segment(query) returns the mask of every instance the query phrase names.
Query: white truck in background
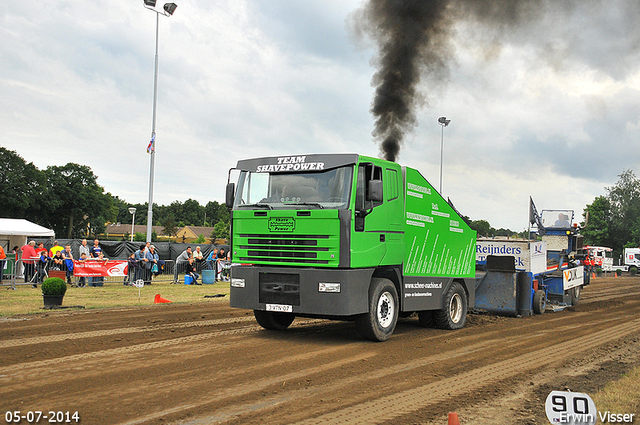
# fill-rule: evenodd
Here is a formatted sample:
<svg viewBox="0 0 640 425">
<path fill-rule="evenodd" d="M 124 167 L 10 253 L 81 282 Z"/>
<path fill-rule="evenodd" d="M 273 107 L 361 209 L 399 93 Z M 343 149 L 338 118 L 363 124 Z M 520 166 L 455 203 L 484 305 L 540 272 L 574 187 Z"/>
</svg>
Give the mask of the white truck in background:
<svg viewBox="0 0 640 425">
<path fill-rule="evenodd" d="M 640 268 L 640 248 L 625 248 L 624 253 L 624 260 L 625 266 L 632 267 Z"/>
</svg>

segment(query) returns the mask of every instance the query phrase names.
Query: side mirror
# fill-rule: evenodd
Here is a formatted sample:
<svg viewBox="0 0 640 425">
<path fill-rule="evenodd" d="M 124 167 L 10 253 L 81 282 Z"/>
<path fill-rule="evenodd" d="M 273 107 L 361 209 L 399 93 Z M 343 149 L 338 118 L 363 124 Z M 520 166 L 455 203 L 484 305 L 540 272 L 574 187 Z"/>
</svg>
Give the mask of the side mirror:
<svg viewBox="0 0 640 425">
<path fill-rule="evenodd" d="M 375 202 L 383 202 L 383 180 L 370 180 L 369 182 L 368 189 L 367 200 Z"/>
<path fill-rule="evenodd" d="M 225 198 L 227 208 L 231 209 L 232 208 L 234 203 L 235 187 L 235 183 L 228 183 L 226 187 L 226 200 Z"/>
</svg>

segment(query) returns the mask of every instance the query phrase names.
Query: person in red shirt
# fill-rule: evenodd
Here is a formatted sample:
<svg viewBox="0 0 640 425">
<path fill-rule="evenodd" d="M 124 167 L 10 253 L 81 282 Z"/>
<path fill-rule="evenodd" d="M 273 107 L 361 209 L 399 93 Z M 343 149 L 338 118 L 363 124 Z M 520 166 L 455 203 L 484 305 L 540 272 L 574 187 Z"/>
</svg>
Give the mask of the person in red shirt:
<svg viewBox="0 0 640 425">
<path fill-rule="evenodd" d="M 24 281 L 29 282 L 32 278 L 34 274 L 34 264 L 38 256 L 35 250 L 35 241 L 32 240 L 26 245 L 21 248 L 22 254 L 22 260 L 24 267 Z"/>
<path fill-rule="evenodd" d="M 44 245 L 41 241 L 39 244 L 38 242 L 38 248 L 36 248 L 36 254 L 39 258 L 40 254 L 43 250 L 48 257 L 48 251 L 45 247 L 44 249 Z"/>
<path fill-rule="evenodd" d="M 6 262 L 6 254 L 1 244 L 0 247 L 0 284 L 1 284 L 3 279 L 4 269 Z"/>
</svg>

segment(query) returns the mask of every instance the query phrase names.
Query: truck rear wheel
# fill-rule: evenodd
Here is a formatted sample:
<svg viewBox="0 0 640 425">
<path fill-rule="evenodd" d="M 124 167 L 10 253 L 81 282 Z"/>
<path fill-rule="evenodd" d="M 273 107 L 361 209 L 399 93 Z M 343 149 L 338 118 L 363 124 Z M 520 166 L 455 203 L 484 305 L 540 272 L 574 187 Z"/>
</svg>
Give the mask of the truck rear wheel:
<svg viewBox="0 0 640 425">
<path fill-rule="evenodd" d="M 454 282 L 449 289 L 446 294 L 443 301 L 443 308 L 434 312 L 434 317 L 436 326 L 441 329 L 454 330 L 463 328 L 465 324 L 466 320 L 468 306 L 468 302 L 465 290 L 460 283 Z"/>
<path fill-rule="evenodd" d="M 391 336 L 396 326 L 398 315 L 399 305 L 397 291 L 394 285 L 390 280 L 381 278 L 372 278 L 369 294 L 369 312 L 358 316 L 355 321 L 358 332 L 365 338 L 374 341 L 385 341 Z"/>
<path fill-rule="evenodd" d="M 533 303 L 533 310 L 535 314 L 543 314 L 545 310 L 546 306 L 546 294 L 544 290 L 538 290 L 534 292 Z"/>
<path fill-rule="evenodd" d="M 266 329 L 271 330 L 284 330 L 288 328 L 291 324 L 295 318 L 295 315 L 291 313 L 271 312 L 270 311 L 254 310 L 254 315 L 259 325 Z"/>
</svg>

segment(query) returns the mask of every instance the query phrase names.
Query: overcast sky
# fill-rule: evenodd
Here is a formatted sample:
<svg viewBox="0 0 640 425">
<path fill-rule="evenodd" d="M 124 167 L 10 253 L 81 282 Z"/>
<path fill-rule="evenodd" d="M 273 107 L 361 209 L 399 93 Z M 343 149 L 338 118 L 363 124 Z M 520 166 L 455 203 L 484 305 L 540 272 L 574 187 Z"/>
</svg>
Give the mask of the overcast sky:
<svg viewBox="0 0 640 425">
<path fill-rule="evenodd" d="M 527 229 L 529 195 L 540 209 L 574 209 L 579 220 L 585 206 L 612 186 L 624 169 L 640 170 L 640 3 L 636 1 L 579 1 L 572 7 L 542 7 L 537 18 L 507 29 L 465 16 L 456 17 L 448 47 L 451 59 L 442 85 L 425 79 L 418 85 L 425 101 L 417 111 L 418 125 L 406 138 L 397 162 L 419 169 L 435 188 L 439 187 L 441 129 L 436 119 L 444 115 L 452 121 L 444 131 L 443 195 L 451 198 L 459 211 L 475 220 L 486 219 L 494 228 Z M 157 130 L 154 202 L 164 205 L 193 198 L 204 204 L 211 200 L 223 202 L 228 170 L 241 158 L 290 154 L 348 152 L 379 157 L 379 149 L 371 134 L 375 120 L 369 112 L 375 88 L 370 85 L 375 71 L 376 44 L 357 32 L 354 15 L 364 2 L 352 0 L 181 0 L 173 17 L 160 16 Z M 90 166 L 105 190 L 133 204 L 148 201 L 149 159 L 146 149 L 151 134 L 156 15 L 137 0 L 54 0 L 46 1 L 20 0 L 0 3 L 0 145 L 16 152 L 39 168 L 73 162 Z"/>
</svg>

